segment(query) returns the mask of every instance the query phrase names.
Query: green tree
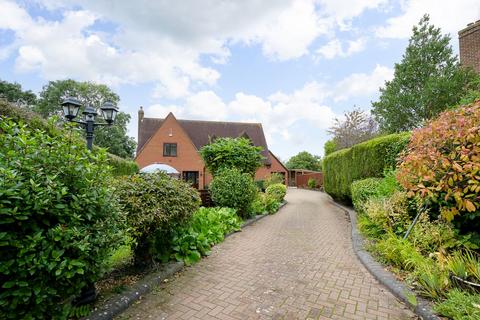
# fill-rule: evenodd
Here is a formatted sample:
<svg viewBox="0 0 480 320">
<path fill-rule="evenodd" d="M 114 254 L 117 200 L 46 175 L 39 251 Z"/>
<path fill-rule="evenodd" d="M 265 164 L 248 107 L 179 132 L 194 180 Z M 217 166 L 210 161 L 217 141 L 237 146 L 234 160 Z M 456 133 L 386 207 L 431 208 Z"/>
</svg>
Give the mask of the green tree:
<svg viewBox="0 0 480 320">
<path fill-rule="evenodd" d="M 303 169 L 315 171 L 321 171 L 322 167 L 322 161 L 320 156 L 313 155 L 306 151 L 303 151 L 294 156 L 293 156 L 287 161 L 286 166 L 289 169 Z"/>
<path fill-rule="evenodd" d="M 413 34 L 400 63 L 395 64 L 394 79 L 385 83 L 385 87 L 380 89 L 380 96 L 379 101 L 373 103 L 373 108 L 372 112 L 383 131 L 390 132 L 406 131 L 421 126 L 425 121 L 434 117 L 449 106 L 457 105 L 467 89 L 467 85 L 476 77 L 472 70 L 460 67 L 457 56 L 453 54 L 452 48 L 449 44 L 451 39 L 448 35 L 442 35 L 441 30 L 430 24 L 429 16 L 425 15 L 420 21 L 418 25 L 413 27 Z"/>
<path fill-rule="evenodd" d="M 111 101 L 117 105 L 120 99 L 118 95 L 105 85 L 91 82 L 79 82 L 69 79 L 65 80 L 51 81 L 44 86 L 40 94 L 40 98 L 35 110 L 38 113 L 47 118 L 53 115 L 61 115 L 62 112 L 61 103 L 64 98 L 68 96 L 73 96 L 80 100 L 84 106 L 91 105 L 96 108 L 100 108 L 105 101 Z M 126 158 L 133 157 L 136 146 L 135 140 L 127 135 L 127 126 L 131 118 L 129 114 L 119 112 L 115 123 L 113 126 L 98 128 L 95 133 L 94 144 L 101 147 L 107 148 L 110 153 Z"/>
<path fill-rule="evenodd" d="M 335 141 L 336 140 L 332 139 L 325 142 L 324 147 L 324 157 L 325 157 L 334 152 L 337 150 L 337 146 Z"/>
<path fill-rule="evenodd" d="M 239 138 L 225 138 L 219 138 L 207 145 L 203 146 L 200 150 L 200 154 L 203 159 L 208 170 L 215 176 L 219 170 L 226 169 L 236 168 L 242 173 L 246 173 L 253 176 L 258 168 L 261 167 L 263 159 L 264 159 L 260 152 L 264 149 L 261 147 L 254 146 L 249 139 L 241 137 Z"/>
<path fill-rule="evenodd" d="M 11 83 L 6 81 L 0 80 L 0 98 L 4 98 L 9 102 L 21 105 L 34 106 L 37 100 L 37 97 L 31 90 L 23 91 L 21 85 L 17 83 Z"/>
</svg>

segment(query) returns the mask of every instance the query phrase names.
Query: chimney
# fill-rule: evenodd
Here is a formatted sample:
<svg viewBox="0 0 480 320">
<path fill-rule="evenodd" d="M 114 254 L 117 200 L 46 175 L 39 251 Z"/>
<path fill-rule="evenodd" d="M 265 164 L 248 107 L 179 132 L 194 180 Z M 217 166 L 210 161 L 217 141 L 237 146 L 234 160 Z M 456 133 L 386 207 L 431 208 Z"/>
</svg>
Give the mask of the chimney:
<svg viewBox="0 0 480 320">
<path fill-rule="evenodd" d="M 467 27 L 459 31 L 459 46 L 460 60 L 461 64 L 465 66 L 472 67 L 476 72 L 480 73 L 480 19 L 474 23 L 469 23 Z"/>
</svg>

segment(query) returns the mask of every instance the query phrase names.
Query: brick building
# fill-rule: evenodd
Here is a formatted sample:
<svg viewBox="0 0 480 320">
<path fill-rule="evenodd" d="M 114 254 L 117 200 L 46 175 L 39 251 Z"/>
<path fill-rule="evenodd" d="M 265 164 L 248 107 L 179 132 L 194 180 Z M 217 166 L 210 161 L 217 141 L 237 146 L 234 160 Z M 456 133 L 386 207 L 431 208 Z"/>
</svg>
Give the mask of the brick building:
<svg viewBox="0 0 480 320">
<path fill-rule="evenodd" d="M 460 61 L 462 65 L 472 67 L 476 72 L 480 73 L 480 19 L 474 23 L 470 23 L 467 27 L 459 31 L 459 41 Z"/>
<path fill-rule="evenodd" d="M 204 163 L 198 151 L 203 146 L 207 144 L 213 139 L 223 137 L 245 137 L 250 139 L 255 146 L 259 146 L 263 148 L 262 154 L 265 159 L 262 167 L 258 169 L 255 176 L 255 180 L 262 180 L 275 172 L 284 175 L 286 184 L 288 184 L 288 171 L 272 152 L 268 148 L 261 123 L 222 122 L 212 121 L 182 120 L 178 119 L 170 112 L 165 119 L 144 117 L 144 112 L 141 107 L 138 113 L 138 141 L 136 161 L 140 168 L 156 163 L 166 164 L 176 169 L 184 180 L 190 181 L 197 189 L 204 189 L 210 182 L 212 177 L 206 170 Z"/>
</svg>

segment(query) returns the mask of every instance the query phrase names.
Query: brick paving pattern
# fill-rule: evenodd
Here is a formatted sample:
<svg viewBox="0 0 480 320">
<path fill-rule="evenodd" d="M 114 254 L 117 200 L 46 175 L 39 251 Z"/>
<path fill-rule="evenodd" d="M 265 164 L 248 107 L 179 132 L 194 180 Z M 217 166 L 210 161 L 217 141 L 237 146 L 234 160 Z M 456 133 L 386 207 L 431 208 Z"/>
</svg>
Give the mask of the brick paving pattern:
<svg viewBox="0 0 480 320">
<path fill-rule="evenodd" d="M 324 194 L 308 190 L 289 189 L 287 199 L 289 203 L 275 215 L 267 217 L 231 236 L 212 250 L 212 255 L 193 266 L 187 268 L 176 277 L 163 284 L 122 314 L 118 319 L 330 319 L 415 319 L 414 315 L 372 277 L 356 258 L 351 245 L 349 223 L 343 211 L 334 206 Z"/>
</svg>

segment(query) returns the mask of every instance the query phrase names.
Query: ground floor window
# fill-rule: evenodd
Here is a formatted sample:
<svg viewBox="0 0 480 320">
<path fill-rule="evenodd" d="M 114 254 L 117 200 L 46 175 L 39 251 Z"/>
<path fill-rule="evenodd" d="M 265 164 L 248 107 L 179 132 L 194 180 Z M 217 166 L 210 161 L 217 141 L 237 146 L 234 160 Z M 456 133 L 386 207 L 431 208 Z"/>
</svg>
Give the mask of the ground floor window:
<svg viewBox="0 0 480 320">
<path fill-rule="evenodd" d="M 182 177 L 184 181 L 189 182 L 193 187 L 198 189 L 199 187 L 199 172 L 197 171 L 183 171 L 182 173 Z"/>
</svg>

